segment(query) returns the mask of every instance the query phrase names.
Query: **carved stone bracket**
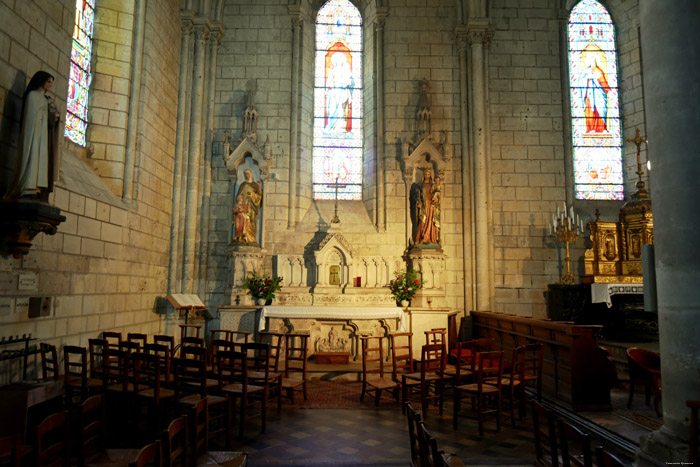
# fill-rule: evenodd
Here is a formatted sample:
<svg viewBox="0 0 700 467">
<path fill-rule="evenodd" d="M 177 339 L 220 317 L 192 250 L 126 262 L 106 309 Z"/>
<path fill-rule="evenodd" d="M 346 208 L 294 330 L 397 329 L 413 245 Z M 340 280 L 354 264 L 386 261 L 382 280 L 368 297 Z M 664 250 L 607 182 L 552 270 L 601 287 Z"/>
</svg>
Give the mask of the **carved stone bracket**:
<svg viewBox="0 0 700 467">
<path fill-rule="evenodd" d="M 266 254 L 265 250 L 257 246 L 239 245 L 233 244 L 228 247 L 230 283 L 231 289 L 231 304 L 252 304 L 251 297 L 247 295 L 245 291 L 241 291 L 240 289 L 248 273 L 254 270 L 258 271 L 262 271 Z"/>
<path fill-rule="evenodd" d="M 423 287 L 419 289 L 414 297 L 411 301 L 411 307 L 428 307 L 439 308 L 447 306 L 444 283 L 444 275 L 446 263 L 446 256 L 441 249 L 432 247 L 423 247 L 417 246 L 409 250 L 405 258 L 410 269 L 419 271 L 423 280 Z"/>
<path fill-rule="evenodd" d="M 20 258 L 29 252 L 34 238 L 41 232 L 51 235 L 56 233 L 58 225 L 66 220 L 59 208 L 37 200 L 0 200 L 0 211 L 4 214 L 0 222 L 0 253 L 4 256 L 11 255 L 16 258 Z"/>
</svg>

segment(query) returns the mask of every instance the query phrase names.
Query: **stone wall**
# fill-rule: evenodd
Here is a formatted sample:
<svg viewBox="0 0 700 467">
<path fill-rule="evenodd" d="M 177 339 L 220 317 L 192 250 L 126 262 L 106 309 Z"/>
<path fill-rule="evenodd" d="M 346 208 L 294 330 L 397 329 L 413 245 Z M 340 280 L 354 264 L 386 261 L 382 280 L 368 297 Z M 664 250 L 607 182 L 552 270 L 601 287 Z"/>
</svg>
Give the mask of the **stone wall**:
<svg viewBox="0 0 700 467">
<path fill-rule="evenodd" d="M 50 199 L 67 218 L 53 237 L 42 234 L 36 237 L 32 251 L 21 260 L 10 258 L 0 258 L 0 320 L 3 336 L 31 333 L 42 340 L 58 344 L 87 344 L 87 339 L 104 330 L 116 330 L 124 332 L 173 333 L 174 321 L 163 317 L 168 264 L 168 248 L 177 99 L 178 54 L 169 45 L 179 43 L 179 2 L 175 0 L 150 0 L 147 10 L 135 174 L 135 201 L 129 205 L 120 200 L 127 116 L 133 12 L 120 1 L 96 0 L 95 50 L 92 61 L 95 75 L 91 88 L 87 145 L 94 153 L 63 139 L 61 176 Z M 40 69 L 46 69 L 57 77 L 52 90 L 61 112 L 65 111 L 70 49 L 76 4 L 73 0 L 27 2 L 10 0 L 0 4 L 0 60 L 2 71 L 0 86 L 3 114 L 2 152 L 17 142 L 19 128 L 11 119 L 19 117 L 16 108 L 4 104 L 18 100 L 31 74 Z M 37 296 L 54 298 L 50 317 L 28 318 L 28 298 Z"/>
</svg>

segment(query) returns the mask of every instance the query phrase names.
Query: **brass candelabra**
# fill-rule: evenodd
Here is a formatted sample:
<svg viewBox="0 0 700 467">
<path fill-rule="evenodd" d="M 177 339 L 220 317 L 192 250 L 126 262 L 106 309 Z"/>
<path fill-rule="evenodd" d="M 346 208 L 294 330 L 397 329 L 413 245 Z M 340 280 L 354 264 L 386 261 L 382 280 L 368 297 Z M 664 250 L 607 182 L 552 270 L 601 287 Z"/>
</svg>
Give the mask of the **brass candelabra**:
<svg viewBox="0 0 700 467">
<path fill-rule="evenodd" d="M 565 244 L 566 254 L 565 260 L 566 266 L 566 272 L 562 274 L 560 284 L 567 285 L 572 285 L 577 283 L 576 278 L 571 272 L 570 244 L 579 240 L 583 233 L 583 223 L 577 214 L 574 213 L 573 206 L 569 206 L 568 211 L 566 204 L 563 202 L 563 213 L 558 205 L 556 215 L 552 214 L 552 223 L 550 226 L 550 235 L 557 241 Z"/>
</svg>

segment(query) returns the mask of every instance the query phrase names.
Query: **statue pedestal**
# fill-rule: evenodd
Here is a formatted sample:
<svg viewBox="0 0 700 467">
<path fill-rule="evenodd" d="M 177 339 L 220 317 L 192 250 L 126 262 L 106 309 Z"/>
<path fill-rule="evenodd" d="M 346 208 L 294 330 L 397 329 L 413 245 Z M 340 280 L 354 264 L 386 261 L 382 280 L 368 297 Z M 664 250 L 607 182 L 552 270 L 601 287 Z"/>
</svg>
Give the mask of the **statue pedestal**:
<svg viewBox="0 0 700 467">
<path fill-rule="evenodd" d="M 229 245 L 228 254 L 230 259 L 229 264 L 230 277 L 229 282 L 231 289 L 231 303 L 251 304 L 245 291 L 240 290 L 247 274 L 255 270 L 259 272 L 263 271 L 264 261 L 267 252 L 259 246 L 246 245 L 234 242 Z"/>
<path fill-rule="evenodd" d="M 415 246 L 411 248 L 405 256 L 409 268 L 420 272 L 423 282 L 423 287 L 419 289 L 411 301 L 411 307 L 424 308 L 443 308 L 447 307 L 446 295 L 443 281 L 446 261 L 446 256 L 440 248 L 436 245 L 430 245 L 426 246 Z"/>
</svg>

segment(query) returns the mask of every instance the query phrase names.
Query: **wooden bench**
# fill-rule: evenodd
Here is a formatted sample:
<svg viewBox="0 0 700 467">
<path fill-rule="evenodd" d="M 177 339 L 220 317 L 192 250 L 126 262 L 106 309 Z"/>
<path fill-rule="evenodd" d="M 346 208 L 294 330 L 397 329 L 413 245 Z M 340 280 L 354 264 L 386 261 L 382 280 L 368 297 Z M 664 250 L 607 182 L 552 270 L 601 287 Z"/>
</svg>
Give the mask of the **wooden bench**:
<svg viewBox="0 0 700 467">
<path fill-rule="evenodd" d="M 616 380 L 616 371 L 607 351 L 598 345 L 598 339 L 602 326 L 592 325 L 575 325 L 570 322 L 561 322 L 488 312 L 471 311 L 475 337 L 492 337 L 505 353 L 507 357 L 515 347 L 531 343 L 540 343 L 544 345 L 542 384 L 544 393 L 571 404 L 575 411 L 596 410 L 611 410 L 610 391 Z"/>
</svg>

